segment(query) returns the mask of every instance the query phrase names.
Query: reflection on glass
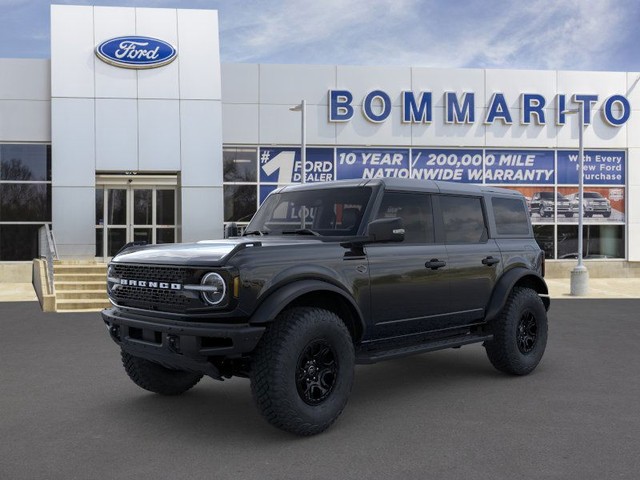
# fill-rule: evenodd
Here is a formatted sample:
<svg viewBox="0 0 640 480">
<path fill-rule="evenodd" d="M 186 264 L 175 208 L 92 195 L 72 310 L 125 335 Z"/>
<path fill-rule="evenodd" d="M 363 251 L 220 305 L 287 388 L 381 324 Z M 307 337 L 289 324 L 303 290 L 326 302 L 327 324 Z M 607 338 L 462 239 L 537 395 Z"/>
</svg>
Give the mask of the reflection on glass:
<svg viewBox="0 0 640 480">
<path fill-rule="evenodd" d="M 156 225 L 175 225 L 175 190 L 171 189 L 172 190 L 156 190 Z"/>
<path fill-rule="evenodd" d="M 127 242 L 126 239 L 126 228 L 109 228 L 107 232 L 108 251 L 107 252 L 110 257 L 114 256 Z"/>
<path fill-rule="evenodd" d="M 104 229 L 102 228 L 96 228 L 96 251 L 95 256 L 98 257 L 103 257 L 104 253 L 104 246 L 103 235 Z"/>
<path fill-rule="evenodd" d="M 107 220 L 109 225 L 126 225 L 126 189 L 108 189 L 107 196 Z"/>
<path fill-rule="evenodd" d="M 12 145 L 0 145 L 0 180 L 29 181 L 51 181 L 51 150 L 49 145 L 10 144 Z"/>
<path fill-rule="evenodd" d="M 134 224 L 139 225 L 152 225 L 152 189 L 134 189 L 133 194 Z"/>
<path fill-rule="evenodd" d="M 95 225 L 104 225 L 104 188 L 96 188 L 95 198 L 96 200 L 96 210 L 95 215 L 96 221 Z"/>
<path fill-rule="evenodd" d="M 6 183 L 0 185 L 0 221 L 17 221 L 21 222 L 36 221 L 51 221 L 51 185 L 47 184 L 16 184 Z"/>
<path fill-rule="evenodd" d="M 590 259 L 624 258 L 625 247 L 624 242 L 624 225 L 583 225 L 583 258 Z M 578 227 L 573 225 L 558 225 L 558 259 L 573 259 L 578 257 Z"/>
<path fill-rule="evenodd" d="M 256 211 L 257 195 L 257 187 L 254 185 L 224 185 L 224 221 L 231 221 L 248 222 Z"/>
<path fill-rule="evenodd" d="M 38 231 L 41 225 L 0 225 L 0 261 L 29 261 L 38 256 Z"/>
<path fill-rule="evenodd" d="M 534 236 L 536 241 L 540 247 L 545 253 L 545 259 L 554 259 L 554 227 L 551 225 L 533 225 Z"/>
<path fill-rule="evenodd" d="M 156 243 L 160 244 L 165 243 L 175 243 L 175 228 L 156 228 Z"/>
<path fill-rule="evenodd" d="M 253 148 L 244 148 L 226 147 L 223 151 L 223 169 L 224 181 L 245 182 L 255 182 L 257 179 L 257 169 L 256 165 L 257 149 Z"/>
</svg>

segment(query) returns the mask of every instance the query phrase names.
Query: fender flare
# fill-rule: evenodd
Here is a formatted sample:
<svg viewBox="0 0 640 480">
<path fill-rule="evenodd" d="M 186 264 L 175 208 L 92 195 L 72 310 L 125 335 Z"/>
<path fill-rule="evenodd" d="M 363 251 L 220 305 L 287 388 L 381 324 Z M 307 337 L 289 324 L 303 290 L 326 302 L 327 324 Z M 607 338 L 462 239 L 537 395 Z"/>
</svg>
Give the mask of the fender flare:
<svg viewBox="0 0 640 480">
<path fill-rule="evenodd" d="M 485 320 L 488 322 L 496 318 L 504 307 L 513 288 L 517 283 L 524 279 L 525 283 L 536 291 L 540 295 L 546 310 L 549 310 L 550 301 L 548 296 L 548 288 L 542 276 L 532 270 L 521 267 L 516 267 L 511 269 L 502 275 L 494 287 L 492 294 L 486 309 Z"/>
<path fill-rule="evenodd" d="M 304 280 L 298 280 L 284 285 L 276 289 L 265 298 L 258 306 L 250 316 L 249 323 L 259 325 L 266 324 L 272 322 L 281 311 L 293 301 L 302 296 L 309 293 L 321 291 L 328 291 L 339 295 L 346 301 L 352 312 L 354 320 L 357 324 L 356 326 L 361 332 L 365 332 L 365 326 L 362 314 L 358 306 L 353 299 L 344 290 L 333 284 L 321 280 L 309 279 Z"/>
</svg>

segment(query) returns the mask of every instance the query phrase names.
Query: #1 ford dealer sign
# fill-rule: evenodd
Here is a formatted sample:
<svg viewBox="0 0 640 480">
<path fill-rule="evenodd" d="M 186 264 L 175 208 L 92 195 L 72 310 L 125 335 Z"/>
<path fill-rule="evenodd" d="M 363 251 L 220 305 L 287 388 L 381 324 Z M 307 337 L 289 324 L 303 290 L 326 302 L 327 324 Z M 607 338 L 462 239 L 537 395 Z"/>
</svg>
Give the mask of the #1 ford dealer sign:
<svg viewBox="0 0 640 480">
<path fill-rule="evenodd" d="M 118 67 L 133 69 L 144 69 L 161 67 L 170 63 L 177 57 L 177 50 L 171 45 L 165 41 L 149 37 L 137 36 L 124 36 L 107 40 L 98 45 L 95 50 L 96 56 L 105 62 Z"/>
</svg>

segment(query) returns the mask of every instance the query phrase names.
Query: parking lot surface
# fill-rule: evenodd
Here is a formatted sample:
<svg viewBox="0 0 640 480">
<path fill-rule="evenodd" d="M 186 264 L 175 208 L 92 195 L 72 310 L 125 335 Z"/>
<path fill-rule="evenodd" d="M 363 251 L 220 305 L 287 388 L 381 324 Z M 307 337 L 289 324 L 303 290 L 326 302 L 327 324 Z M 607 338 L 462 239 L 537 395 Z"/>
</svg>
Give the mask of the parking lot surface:
<svg viewBox="0 0 640 480">
<path fill-rule="evenodd" d="M 494 371 L 479 344 L 357 368 L 353 393 L 342 416 L 328 432 L 311 438 L 298 438 L 268 426 L 254 408 L 247 379 L 233 379 L 222 383 L 206 379 L 181 397 L 162 397 L 141 390 L 128 379 L 120 363 L 117 347 L 110 339 L 98 314 L 44 314 L 36 302 L 0 303 L 0 479 L 291 479 L 613 479 L 638 479 L 640 469 L 640 300 L 555 300 L 551 306 L 549 341 L 544 359 L 534 374 L 516 379 Z"/>
</svg>

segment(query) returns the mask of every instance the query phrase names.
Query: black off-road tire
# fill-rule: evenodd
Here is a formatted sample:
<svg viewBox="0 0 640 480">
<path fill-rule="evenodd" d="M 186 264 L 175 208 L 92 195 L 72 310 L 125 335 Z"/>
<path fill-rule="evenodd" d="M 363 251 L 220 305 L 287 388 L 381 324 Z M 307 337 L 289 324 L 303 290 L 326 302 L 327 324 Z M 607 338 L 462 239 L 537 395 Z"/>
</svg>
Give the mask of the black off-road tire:
<svg viewBox="0 0 640 480">
<path fill-rule="evenodd" d="M 331 426 L 345 408 L 353 383 L 355 358 L 352 338 L 346 326 L 336 314 L 320 308 L 296 307 L 283 311 L 267 329 L 253 355 L 251 371 L 251 390 L 259 411 L 275 427 L 299 435 L 307 436 L 317 434 Z M 318 349 L 317 369 L 310 370 L 310 362 L 316 366 L 314 352 Z M 317 371 L 317 381 L 310 377 L 310 371 Z"/>
<path fill-rule="evenodd" d="M 158 364 L 142 358 L 131 355 L 121 350 L 122 362 L 124 367 L 130 379 L 138 386 L 148 391 L 164 395 L 178 395 L 185 392 L 197 384 L 203 376 L 201 374 L 179 370 L 174 370 L 166 368 Z"/>
<path fill-rule="evenodd" d="M 529 288 L 515 287 L 511 293 L 504 308 L 498 317 L 491 322 L 493 336 L 492 340 L 485 343 L 486 353 L 493 366 L 498 370 L 512 375 L 525 375 L 531 373 L 539 363 L 544 353 L 547 341 L 548 327 L 546 311 L 544 305 L 537 292 Z"/>
<path fill-rule="evenodd" d="M 603 212 L 603 217 L 606 218 L 612 217 L 611 216 L 611 212 L 605 212 L 604 214 Z"/>
</svg>

